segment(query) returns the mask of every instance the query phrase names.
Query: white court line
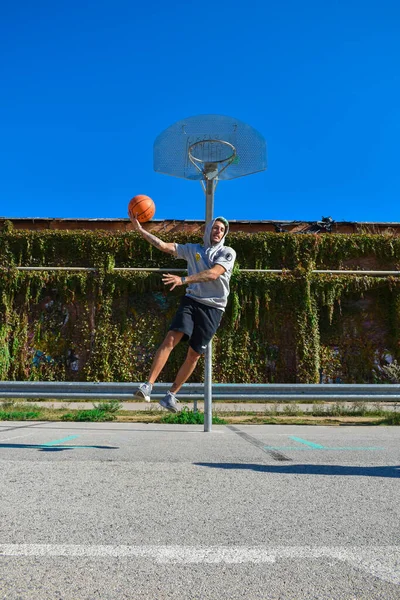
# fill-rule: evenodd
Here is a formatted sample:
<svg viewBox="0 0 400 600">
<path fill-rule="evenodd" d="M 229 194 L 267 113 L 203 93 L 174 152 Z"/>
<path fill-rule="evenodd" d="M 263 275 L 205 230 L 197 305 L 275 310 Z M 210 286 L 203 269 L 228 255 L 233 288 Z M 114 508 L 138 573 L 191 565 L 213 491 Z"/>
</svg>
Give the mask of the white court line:
<svg viewBox="0 0 400 600">
<path fill-rule="evenodd" d="M 45 544 L 0 544 L 0 556 L 26 557 L 30 556 L 39 557 L 85 557 L 98 558 L 111 557 L 146 558 L 162 564 L 236 564 L 251 563 L 255 564 L 274 563 L 280 559 L 318 559 L 329 558 L 344 562 L 375 577 L 393 584 L 400 585 L 400 546 L 344 547 L 340 546 L 326 547 L 292 546 L 267 547 L 261 546 L 252 547 L 248 546 L 201 546 L 197 547 L 183 546 L 136 546 Z"/>
<path fill-rule="evenodd" d="M 14 439 L 22 438 L 26 437 L 30 437 L 36 435 L 37 432 L 35 430 L 35 432 L 27 434 L 24 434 L 7 438 L 1 439 L 0 440 L 0 444 L 6 441 L 8 441 Z"/>
</svg>

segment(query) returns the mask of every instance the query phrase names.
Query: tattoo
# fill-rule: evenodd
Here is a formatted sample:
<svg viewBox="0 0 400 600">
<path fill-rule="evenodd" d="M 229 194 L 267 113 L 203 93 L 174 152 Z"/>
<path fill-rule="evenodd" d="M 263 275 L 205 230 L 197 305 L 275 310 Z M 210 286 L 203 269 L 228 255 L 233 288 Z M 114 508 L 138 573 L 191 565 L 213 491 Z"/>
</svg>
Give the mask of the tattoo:
<svg viewBox="0 0 400 600">
<path fill-rule="evenodd" d="M 159 249 L 161 249 L 163 245 L 163 241 L 158 238 L 145 230 L 143 230 L 142 233 L 143 237 L 152 245 Z"/>
<path fill-rule="evenodd" d="M 218 278 L 223 273 L 218 273 L 214 270 L 210 269 L 208 270 L 202 271 L 196 274 L 186 277 L 186 283 L 200 283 L 205 282 L 212 281 Z"/>
<path fill-rule="evenodd" d="M 152 245 L 158 249 L 164 252 L 171 254 L 175 254 L 175 250 L 166 247 L 166 243 L 155 236 L 143 228 L 141 231 L 143 237 Z"/>
<path fill-rule="evenodd" d="M 212 276 L 208 270 L 207 271 L 203 271 L 196 274 L 197 275 L 190 276 L 194 279 L 196 279 L 196 281 L 192 281 L 192 283 L 199 283 L 212 280 Z"/>
</svg>

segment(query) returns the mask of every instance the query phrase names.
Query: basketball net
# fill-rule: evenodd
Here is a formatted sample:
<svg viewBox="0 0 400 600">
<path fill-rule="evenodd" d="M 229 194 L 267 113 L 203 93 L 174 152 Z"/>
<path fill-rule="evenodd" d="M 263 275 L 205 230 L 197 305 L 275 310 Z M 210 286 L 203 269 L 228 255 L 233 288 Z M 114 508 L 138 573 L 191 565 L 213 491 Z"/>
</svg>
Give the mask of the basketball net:
<svg viewBox="0 0 400 600">
<path fill-rule="evenodd" d="M 206 182 L 213 182 L 213 187 L 216 187 L 220 174 L 231 164 L 235 161 L 237 155 L 235 146 L 227 141 L 212 139 L 208 139 L 193 143 L 188 150 L 188 156 L 190 161 L 203 176 L 202 181 L 202 185 L 206 190 Z"/>
</svg>

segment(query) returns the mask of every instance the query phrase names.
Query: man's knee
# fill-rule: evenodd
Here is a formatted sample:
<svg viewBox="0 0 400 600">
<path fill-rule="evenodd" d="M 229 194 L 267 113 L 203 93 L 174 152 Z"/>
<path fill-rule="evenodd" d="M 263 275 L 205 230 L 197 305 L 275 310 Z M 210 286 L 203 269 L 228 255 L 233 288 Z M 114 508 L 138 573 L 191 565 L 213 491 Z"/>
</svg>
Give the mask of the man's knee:
<svg viewBox="0 0 400 600">
<path fill-rule="evenodd" d="M 193 348 L 189 347 L 187 356 L 187 360 L 192 363 L 195 364 L 197 363 L 201 355 L 200 353 L 194 351 Z"/>
<path fill-rule="evenodd" d="M 161 348 L 167 348 L 171 350 L 177 345 L 182 338 L 184 334 L 181 332 L 170 330 L 167 334 L 164 340 L 161 345 Z"/>
</svg>

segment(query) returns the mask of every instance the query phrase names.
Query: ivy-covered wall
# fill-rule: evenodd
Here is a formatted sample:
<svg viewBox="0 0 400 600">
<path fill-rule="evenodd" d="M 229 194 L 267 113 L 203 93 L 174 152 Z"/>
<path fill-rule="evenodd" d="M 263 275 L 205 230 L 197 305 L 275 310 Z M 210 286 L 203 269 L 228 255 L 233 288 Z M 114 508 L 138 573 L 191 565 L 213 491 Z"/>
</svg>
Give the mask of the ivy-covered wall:
<svg viewBox="0 0 400 600">
<path fill-rule="evenodd" d="M 388 235 L 305 235 L 265 233 L 250 234 L 236 233 L 229 236 L 229 243 L 237 252 L 238 262 L 231 280 L 230 301 L 214 343 L 214 380 L 221 382 L 313 382 L 319 381 L 380 382 L 380 367 L 393 358 L 399 359 L 400 309 L 400 280 L 396 277 L 313 274 L 312 269 L 371 268 L 382 270 L 398 270 L 400 262 L 400 238 Z M 186 264 L 156 250 L 135 233 L 42 231 L 38 232 L 14 231 L 6 224 L 0 235 L 0 379 L 39 380 L 142 381 L 146 379 L 152 358 L 167 330 L 184 288 L 169 292 L 163 286 L 160 273 L 115 271 L 113 267 L 171 267 L 184 269 Z M 159 380 L 171 382 L 185 355 L 187 344 L 179 344 Z M 96 271 L 23 271 L 15 269 L 22 266 L 68 266 L 95 267 Z M 168 241 L 199 242 L 198 235 L 159 236 Z M 284 274 L 244 272 L 240 269 L 285 269 Z M 203 364 L 201 360 L 191 381 L 202 381 Z"/>
</svg>

